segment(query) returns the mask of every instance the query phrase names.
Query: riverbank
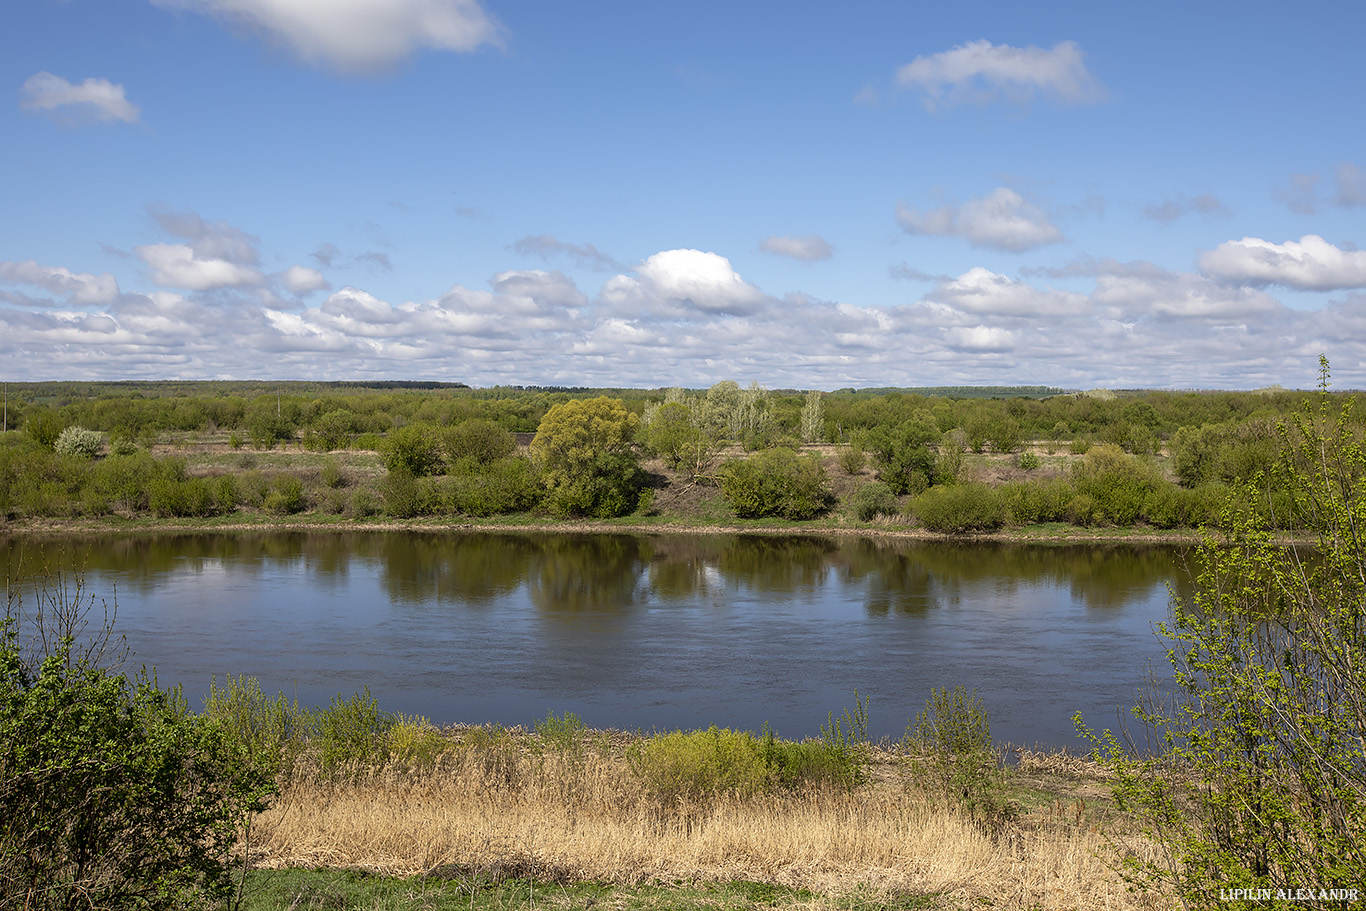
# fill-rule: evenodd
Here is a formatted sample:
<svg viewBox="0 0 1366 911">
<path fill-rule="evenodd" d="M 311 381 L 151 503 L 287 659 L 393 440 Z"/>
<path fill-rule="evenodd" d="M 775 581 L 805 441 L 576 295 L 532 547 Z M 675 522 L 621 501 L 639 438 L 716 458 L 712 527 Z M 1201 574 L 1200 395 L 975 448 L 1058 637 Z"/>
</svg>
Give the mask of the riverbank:
<svg viewBox="0 0 1366 911">
<path fill-rule="evenodd" d="M 683 801 L 660 801 L 640 785 L 640 741 L 630 735 L 588 731 L 552 742 L 532 734 L 468 727 L 446 734 L 458 748 L 426 764 L 391 761 L 338 781 L 302 777 L 285 786 L 272 808 L 256 818 L 252 828 L 252 892 L 263 897 L 247 909 L 371 906 L 381 892 L 395 896 L 384 908 L 497 907 L 904 909 L 959 909 L 972 907 L 1133 909 L 1163 907 L 1161 897 L 1130 893 L 1116 871 L 1121 851 L 1146 851 L 1133 822 L 1112 805 L 1102 769 L 1079 757 L 1021 751 L 999 780 L 1011 810 L 994 818 L 933 794 L 913 772 L 914 758 L 898 746 L 869 747 L 869 780 L 854 788 L 819 786 L 771 794 L 698 793 Z"/>
</svg>

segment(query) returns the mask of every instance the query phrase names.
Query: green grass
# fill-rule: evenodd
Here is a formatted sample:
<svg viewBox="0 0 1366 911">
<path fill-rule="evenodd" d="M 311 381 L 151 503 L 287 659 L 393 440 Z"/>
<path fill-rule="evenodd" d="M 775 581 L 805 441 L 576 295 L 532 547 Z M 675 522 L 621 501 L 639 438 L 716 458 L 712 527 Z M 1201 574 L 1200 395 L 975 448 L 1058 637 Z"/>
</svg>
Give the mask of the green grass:
<svg viewBox="0 0 1366 911">
<path fill-rule="evenodd" d="M 688 883 L 616 886 L 594 883 L 557 882 L 519 875 L 500 876 L 439 868 L 429 876 L 389 877 L 354 871 L 318 869 L 255 870 L 249 873 L 244 884 L 241 911 L 492 911 L 519 909 L 621 909 L 625 911 L 750 911 L 754 909 L 819 909 L 825 911 L 908 911 L 958 908 L 938 896 L 918 894 L 886 895 L 863 890 L 843 895 L 823 895 L 775 884 L 740 880 L 720 884 Z"/>
</svg>

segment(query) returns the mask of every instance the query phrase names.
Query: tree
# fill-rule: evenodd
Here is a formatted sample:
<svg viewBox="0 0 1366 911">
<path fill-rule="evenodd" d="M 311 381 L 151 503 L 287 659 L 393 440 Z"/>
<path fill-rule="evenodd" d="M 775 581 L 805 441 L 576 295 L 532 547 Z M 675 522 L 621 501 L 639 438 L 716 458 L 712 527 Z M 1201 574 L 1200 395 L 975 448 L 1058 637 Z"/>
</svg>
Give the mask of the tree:
<svg viewBox="0 0 1366 911">
<path fill-rule="evenodd" d="M 226 862 L 245 820 L 263 807 L 275 784 L 216 724 L 190 713 L 178 691 L 164 691 L 143 673 L 130 681 L 117 667 L 122 658 L 108 620 L 92 638 L 82 636 L 94 605 L 77 583 L 73 593 L 59 583 L 56 588 L 38 592 L 37 610 L 26 616 L 16 595 L 10 598 L 0 629 L 0 906 L 45 911 L 103 908 L 168 909 L 199 905 L 198 897 L 224 895 L 230 884 Z M 30 642 L 20 640 L 23 620 L 34 630 Z"/>
<path fill-rule="evenodd" d="M 811 390 L 807 395 L 801 414 L 801 434 L 804 442 L 813 443 L 820 441 L 824 433 L 824 417 L 823 394 L 818 390 Z"/>
<path fill-rule="evenodd" d="M 1133 736 L 1095 735 L 1078 723 L 1116 775 L 1116 798 L 1146 821 L 1148 834 L 1164 849 L 1158 861 L 1130 859 L 1127 873 L 1139 883 L 1173 885 L 1188 907 L 1234 907 L 1224 889 L 1269 889 L 1272 896 L 1295 899 L 1306 886 L 1316 890 L 1311 902 L 1295 901 L 1296 907 L 1343 906 L 1317 890 L 1359 887 L 1366 878 L 1366 483 L 1366 459 L 1349 400 L 1335 416 L 1328 395 L 1328 363 L 1321 359 L 1321 397 L 1280 428 L 1287 457 L 1275 469 L 1293 504 L 1289 516 L 1256 505 L 1258 486 L 1247 487 L 1248 498 L 1226 508 L 1220 535 L 1207 537 L 1200 549 L 1195 594 L 1189 601 L 1174 601 L 1172 619 L 1160 629 L 1169 642 L 1174 681 L 1167 691 L 1145 699 L 1134 712 L 1156 753 L 1142 757 L 1133 750 Z M 1276 542 L 1275 531 L 1285 525 L 1309 527 L 1317 533 L 1318 549 L 1310 556 Z"/>
<path fill-rule="evenodd" d="M 548 490 L 547 504 L 554 513 L 567 516 L 611 517 L 630 513 L 636 506 L 643 479 L 631 442 L 638 420 L 637 416 L 628 412 L 621 401 L 607 397 L 560 402 L 547 412 L 531 445 L 531 456 Z"/>
</svg>

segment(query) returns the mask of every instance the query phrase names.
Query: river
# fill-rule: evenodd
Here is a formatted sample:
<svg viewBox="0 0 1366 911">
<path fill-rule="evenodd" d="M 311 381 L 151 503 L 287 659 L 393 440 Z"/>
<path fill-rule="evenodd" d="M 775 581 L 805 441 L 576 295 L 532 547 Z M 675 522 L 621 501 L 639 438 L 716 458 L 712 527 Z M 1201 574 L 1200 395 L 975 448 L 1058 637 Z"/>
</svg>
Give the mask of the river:
<svg viewBox="0 0 1366 911">
<path fill-rule="evenodd" d="M 54 542 L 0 538 L 7 570 L 33 604 L 32 585 L 42 566 L 82 577 L 86 591 L 118 605 L 116 627 L 133 651 L 130 666 L 155 666 L 161 684 L 181 683 L 193 704 L 200 704 L 212 678 L 243 673 L 310 706 L 369 687 L 384 709 L 426 716 L 436 722 L 530 724 L 549 713 L 575 712 L 592 727 L 661 729 L 721 726 L 757 730 L 766 722 L 783 737 L 815 736 L 829 714 L 854 705 L 854 691 L 867 699 L 872 734 L 899 738 L 936 686 L 975 687 L 987 707 L 994 739 L 1027 745 L 1078 746 L 1070 717 L 1080 710 L 1093 728 L 1111 727 L 1152 673 L 1169 674 L 1154 623 L 1166 617 L 1171 594 L 1187 585 L 1178 548 L 1119 545 L 1050 546 L 749 535 L 497 533 L 273 533 L 109 536 Z"/>
</svg>

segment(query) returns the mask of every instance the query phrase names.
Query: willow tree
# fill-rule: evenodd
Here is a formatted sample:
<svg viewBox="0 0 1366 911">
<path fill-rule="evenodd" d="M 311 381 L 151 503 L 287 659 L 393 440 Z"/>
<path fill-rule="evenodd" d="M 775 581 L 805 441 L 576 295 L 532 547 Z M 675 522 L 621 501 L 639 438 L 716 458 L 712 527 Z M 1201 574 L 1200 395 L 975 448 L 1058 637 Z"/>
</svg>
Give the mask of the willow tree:
<svg viewBox="0 0 1366 911">
<path fill-rule="evenodd" d="M 551 511 L 562 516 L 613 517 L 635 510 L 644 478 L 631 443 L 638 420 L 618 399 L 598 397 L 563 402 L 552 407 L 543 418 L 530 448 L 533 462 L 541 474 L 548 491 L 547 504 Z"/>
</svg>

